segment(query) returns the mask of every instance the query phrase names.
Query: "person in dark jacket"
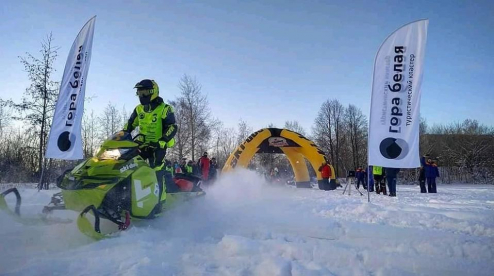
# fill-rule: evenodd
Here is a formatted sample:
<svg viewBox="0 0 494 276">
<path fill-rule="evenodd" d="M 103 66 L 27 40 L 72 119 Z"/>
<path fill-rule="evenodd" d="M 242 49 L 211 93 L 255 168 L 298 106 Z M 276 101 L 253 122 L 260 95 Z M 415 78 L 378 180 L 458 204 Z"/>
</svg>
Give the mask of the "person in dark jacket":
<svg viewBox="0 0 494 276">
<path fill-rule="evenodd" d="M 419 180 L 420 189 L 421 193 L 427 193 L 426 184 L 425 186 L 426 181 L 425 174 L 425 170 L 423 166 L 421 166 L 419 171 L 419 175 L 418 182 Z"/>
<path fill-rule="evenodd" d="M 187 163 L 187 162 L 186 158 L 182 158 L 179 164 L 181 169 L 181 172 L 185 174 L 186 172 L 187 174 L 187 167 L 186 169 Z"/>
<path fill-rule="evenodd" d="M 364 169 L 362 169 L 363 174 L 364 178 L 363 186 L 366 191 L 368 188 L 368 174 L 366 170 Z"/>
<path fill-rule="evenodd" d="M 211 183 L 212 184 L 216 179 L 217 175 L 217 171 L 218 167 L 217 162 L 215 157 L 213 157 L 210 162 L 209 173 L 209 179 Z"/>
<path fill-rule="evenodd" d="M 360 183 L 362 183 L 362 186 L 366 187 L 365 182 L 365 172 L 361 169 L 363 168 L 359 167 L 358 168 L 356 171 L 355 176 L 357 180 L 357 181 L 356 185 L 358 190 L 360 187 Z"/>
<path fill-rule="evenodd" d="M 400 169 L 398 168 L 386 168 L 385 171 L 386 179 L 388 184 L 389 192 L 389 196 L 394 197 L 396 197 L 396 190 L 397 174 L 399 173 Z M 385 190 L 384 193 L 385 195 Z"/>
<path fill-rule="evenodd" d="M 374 181 L 373 170 L 373 166 L 368 166 L 367 183 L 368 183 L 369 191 L 370 192 L 374 192 Z"/>
<path fill-rule="evenodd" d="M 429 156 L 425 156 L 421 159 L 422 166 L 423 166 L 425 171 L 425 175 L 427 182 L 428 193 L 437 193 L 436 182 L 436 177 L 439 177 L 439 171 L 437 166 L 435 162 L 433 162 L 429 157 L 426 162 L 425 158 Z"/>
</svg>

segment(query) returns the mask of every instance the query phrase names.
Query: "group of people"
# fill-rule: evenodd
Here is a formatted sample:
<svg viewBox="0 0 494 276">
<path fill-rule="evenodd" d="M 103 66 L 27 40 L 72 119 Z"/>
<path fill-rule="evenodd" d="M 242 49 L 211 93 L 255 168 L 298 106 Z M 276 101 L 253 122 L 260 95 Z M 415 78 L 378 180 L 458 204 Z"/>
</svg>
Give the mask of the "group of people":
<svg viewBox="0 0 494 276">
<path fill-rule="evenodd" d="M 166 160 L 166 168 L 165 170 L 173 174 L 180 173 L 189 175 L 193 175 L 202 178 L 203 183 L 212 184 L 217 177 L 218 167 L 217 163 L 216 158 L 209 158 L 207 152 L 204 152 L 203 156 L 196 162 L 192 160 L 187 161 L 187 158 L 183 158 L 180 162 L 174 160 L 173 165 L 170 160 Z"/>
<path fill-rule="evenodd" d="M 370 190 L 368 191 L 373 192 L 374 190 L 374 185 L 376 194 L 380 194 L 387 195 L 386 182 L 389 190 L 389 196 L 396 197 L 396 190 L 397 176 L 400 170 L 399 168 L 387 168 L 389 167 L 384 168 L 380 166 L 372 166 L 373 179 L 373 183 L 369 186 Z"/>
<path fill-rule="evenodd" d="M 419 181 L 421 193 L 437 193 L 436 182 L 436 177 L 440 177 L 438 168 L 436 162 L 427 155 L 421 158 L 421 167 L 419 173 Z M 427 189 L 426 186 L 426 180 L 427 182 Z M 427 162 L 426 160 L 427 157 Z"/>
<path fill-rule="evenodd" d="M 379 166 L 370 166 L 369 169 L 372 170 L 372 177 L 369 177 L 368 173 L 361 167 L 358 168 L 355 173 L 355 177 L 357 181 L 356 186 L 358 190 L 361 183 L 366 191 L 369 187 L 369 192 L 376 192 L 376 194 L 388 195 L 387 187 L 389 191 L 389 196 L 396 197 L 396 188 L 397 176 L 400 170 L 399 168 L 386 168 Z M 421 193 L 437 193 L 436 182 L 436 178 L 439 177 L 439 171 L 436 162 L 432 160 L 427 155 L 421 158 L 421 165 L 419 172 L 419 181 Z"/>
<path fill-rule="evenodd" d="M 369 192 L 376 192 L 376 194 L 388 195 L 386 184 L 386 180 L 389 191 L 389 196 L 394 197 L 396 196 L 396 183 L 397 175 L 401 169 L 391 168 L 386 168 L 379 166 L 371 166 L 368 168 L 372 170 L 372 176 L 370 179 L 366 170 L 359 166 L 355 173 L 355 177 L 357 181 L 356 186 L 358 190 L 361 183 L 366 191 L 369 187 Z"/>
</svg>

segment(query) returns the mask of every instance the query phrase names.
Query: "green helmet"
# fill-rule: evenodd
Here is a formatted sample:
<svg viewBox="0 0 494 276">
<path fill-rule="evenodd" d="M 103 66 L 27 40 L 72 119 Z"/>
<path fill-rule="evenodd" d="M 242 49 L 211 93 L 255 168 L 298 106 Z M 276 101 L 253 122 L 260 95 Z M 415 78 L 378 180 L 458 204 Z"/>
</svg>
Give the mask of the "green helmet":
<svg viewBox="0 0 494 276">
<path fill-rule="evenodd" d="M 138 88 L 137 89 L 136 95 L 139 96 L 139 97 L 141 104 L 145 105 L 156 99 L 159 95 L 159 88 L 157 84 L 154 80 L 146 79 L 144 79 L 137 83 L 134 88 Z"/>
</svg>

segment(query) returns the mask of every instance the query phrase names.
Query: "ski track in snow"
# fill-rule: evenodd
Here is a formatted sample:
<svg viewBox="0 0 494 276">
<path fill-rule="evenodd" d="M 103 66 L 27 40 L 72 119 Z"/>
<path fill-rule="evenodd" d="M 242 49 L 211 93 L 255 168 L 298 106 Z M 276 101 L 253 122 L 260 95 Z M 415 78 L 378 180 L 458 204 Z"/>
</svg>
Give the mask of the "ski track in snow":
<svg viewBox="0 0 494 276">
<path fill-rule="evenodd" d="M 80 234 L 74 222 L 69 224 L 23 226 L 6 214 L 0 212 L 0 275 L 305 275 L 494 275 L 494 186 L 462 185 L 439 185 L 437 194 L 420 194 L 418 186 L 398 186 L 397 198 L 371 194 L 371 203 L 367 203 L 367 195 L 361 196 L 353 189 L 351 196 L 342 195 L 342 189 L 327 192 L 314 189 L 301 189 L 269 186 L 253 172 L 241 171 L 223 176 L 214 187 L 207 190 L 207 196 L 169 211 L 157 220 L 140 223 L 117 237 L 96 242 Z M 28 217 L 36 216 L 56 190 L 38 192 L 31 188 L 20 188 L 23 199 L 21 213 Z M 58 211 L 57 217 L 75 219 L 77 214 L 71 211 Z"/>
</svg>

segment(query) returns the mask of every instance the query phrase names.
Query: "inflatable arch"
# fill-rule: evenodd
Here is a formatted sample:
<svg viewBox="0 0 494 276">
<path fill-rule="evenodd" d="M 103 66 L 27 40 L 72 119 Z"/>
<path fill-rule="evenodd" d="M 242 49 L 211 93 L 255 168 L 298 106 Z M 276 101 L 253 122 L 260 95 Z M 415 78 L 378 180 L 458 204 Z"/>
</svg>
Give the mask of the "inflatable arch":
<svg viewBox="0 0 494 276">
<path fill-rule="evenodd" d="M 251 134 L 243 143 L 239 145 L 233 153 L 228 158 L 221 172 L 228 172 L 238 166 L 246 168 L 256 153 L 280 153 L 286 155 L 293 169 L 297 188 L 311 188 L 309 173 L 304 159 L 307 159 L 316 173 L 319 187 L 323 187 L 321 174 L 318 169 L 324 163 L 329 163 L 323 151 L 318 148 L 314 143 L 302 135 L 293 131 L 287 129 L 269 128 L 265 128 Z M 335 177 L 334 168 L 330 165 L 332 173 L 331 181 L 335 181 Z"/>
</svg>

